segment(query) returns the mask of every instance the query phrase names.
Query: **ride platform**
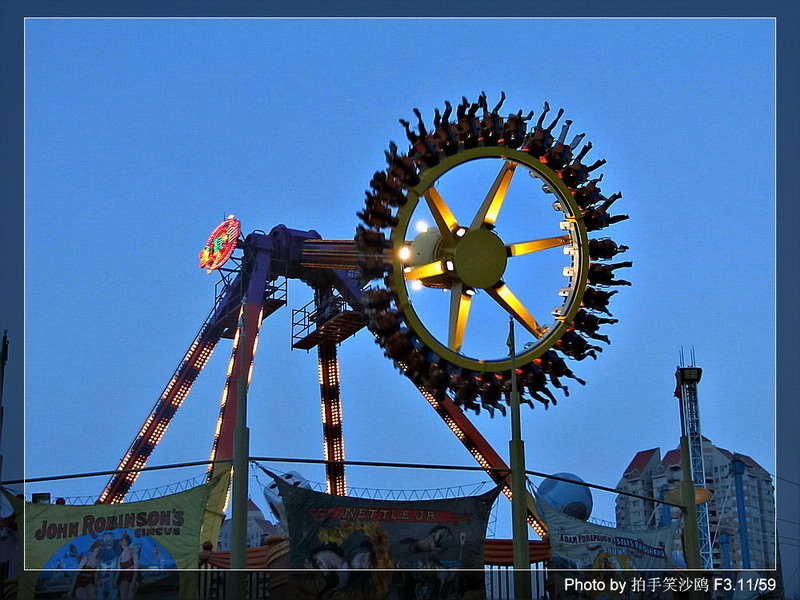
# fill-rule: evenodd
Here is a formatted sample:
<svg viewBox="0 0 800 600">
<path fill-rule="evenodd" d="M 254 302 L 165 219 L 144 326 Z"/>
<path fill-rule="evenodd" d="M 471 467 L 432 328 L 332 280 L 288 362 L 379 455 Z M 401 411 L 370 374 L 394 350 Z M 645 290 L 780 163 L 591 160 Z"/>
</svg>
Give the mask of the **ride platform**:
<svg viewBox="0 0 800 600">
<path fill-rule="evenodd" d="M 315 308 L 314 301 L 310 302 L 303 308 L 293 311 L 292 328 L 292 349 L 310 350 L 322 343 L 338 344 L 356 333 L 367 324 L 363 314 L 350 310 L 346 310 L 346 303 L 342 298 L 337 298 L 332 302 L 321 309 L 311 310 Z"/>
</svg>

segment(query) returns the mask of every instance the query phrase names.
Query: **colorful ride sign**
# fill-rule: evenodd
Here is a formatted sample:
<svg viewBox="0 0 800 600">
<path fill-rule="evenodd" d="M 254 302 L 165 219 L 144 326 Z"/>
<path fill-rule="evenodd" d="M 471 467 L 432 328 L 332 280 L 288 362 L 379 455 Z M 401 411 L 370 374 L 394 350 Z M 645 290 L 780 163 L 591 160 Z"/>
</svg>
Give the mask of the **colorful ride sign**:
<svg viewBox="0 0 800 600">
<path fill-rule="evenodd" d="M 221 267 L 231 256 L 236 248 L 240 230 L 240 223 L 233 215 L 231 215 L 217 227 L 210 236 L 205 246 L 199 255 L 200 259 L 199 268 L 205 268 L 209 273 Z"/>
</svg>

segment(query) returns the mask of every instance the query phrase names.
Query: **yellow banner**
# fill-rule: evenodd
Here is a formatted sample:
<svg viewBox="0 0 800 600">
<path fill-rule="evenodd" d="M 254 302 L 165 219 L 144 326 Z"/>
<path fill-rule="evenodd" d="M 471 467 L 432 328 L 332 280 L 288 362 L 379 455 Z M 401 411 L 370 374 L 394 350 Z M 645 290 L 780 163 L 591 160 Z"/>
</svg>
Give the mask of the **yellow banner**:
<svg viewBox="0 0 800 600">
<path fill-rule="evenodd" d="M 165 598 L 196 599 L 198 595 L 196 574 L 182 577 L 178 569 L 197 569 L 200 544 L 200 531 L 207 501 L 215 481 L 175 494 L 145 501 L 110 505 L 71 506 L 28 503 L 7 493 L 6 497 L 11 503 L 18 525 L 24 513 L 24 540 L 21 558 L 18 598 Z"/>
</svg>

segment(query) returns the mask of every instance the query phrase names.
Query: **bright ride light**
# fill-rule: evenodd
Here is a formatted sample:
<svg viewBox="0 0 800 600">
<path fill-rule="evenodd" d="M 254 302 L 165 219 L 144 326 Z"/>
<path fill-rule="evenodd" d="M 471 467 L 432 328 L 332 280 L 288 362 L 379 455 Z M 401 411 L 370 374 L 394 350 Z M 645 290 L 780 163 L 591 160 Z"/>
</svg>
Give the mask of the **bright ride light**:
<svg viewBox="0 0 800 600">
<path fill-rule="evenodd" d="M 199 267 L 206 269 L 208 273 L 220 268 L 231 256 L 236 248 L 240 231 L 240 222 L 234 218 L 234 215 L 230 215 L 227 219 L 220 224 L 211 234 L 205 246 L 199 255 L 200 259 Z"/>
<path fill-rule="evenodd" d="M 406 246 L 404 246 L 399 249 L 398 255 L 401 260 L 405 261 L 409 259 L 411 255 L 411 251 L 410 247 Z"/>
<path fill-rule="evenodd" d="M 424 221 L 418 221 L 416 224 L 416 230 L 420 233 L 426 233 L 429 229 L 429 228 L 428 224 Z"/>
</svg>

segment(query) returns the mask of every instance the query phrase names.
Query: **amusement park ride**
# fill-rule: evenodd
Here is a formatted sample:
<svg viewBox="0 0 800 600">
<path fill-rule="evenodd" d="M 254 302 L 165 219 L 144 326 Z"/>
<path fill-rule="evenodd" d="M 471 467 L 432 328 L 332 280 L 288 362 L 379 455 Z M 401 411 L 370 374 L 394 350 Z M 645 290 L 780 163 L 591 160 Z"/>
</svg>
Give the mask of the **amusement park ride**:
<svg viewBox="0 0 800 600">
<path fill-rule="evenodd" d="M 508 466 L 465 414 L 465 409 L 505 414 L 514 374 L 529 397 L 547 405 L 557 401 L 549 386 L 566 389 L 559 377 L 577 378 L 562 357 L 581 360 L 598 349 L 583 336 L 609 342 L 597 332 L 599 325 L 617 321 L 600 317 L 613 293 L 599 288 L 629 283 L 615 279 L 613 270 L 631 263 L 604 263 L 626 249 L 607 238 L 590 239 L 588 234 L 628 217 L 608 215 L 607 209 L 621 194 L 605 197 L 590 173 L 606 162 L 601 159 L 588 167 L 581 162 L 593 145 L 589 142 L 573 156 L 584 135 L 565 142 L 571 121 L 565 121 L 557 139 L 552 133 L 564 110 L 546 127 L 547 104 L 530 132 L 522 110 L 503 118 L 497 113 L 503 101 L 490 111 L 483 93 L 476 104 L 463 99 L 456 109 L 457 121 L 450 121 L 450 102 L 441 116 L 437 108 L 433 131 L 428 132 L 418 111 L 419 131 L 415 132 L 403 121 L 411 146 L 405 155 L 392 142 L 386 154 L 387 167 L 373 176 L 354 240 L 325 240 L 315 231 L 299 231 L 279 225 L 267 233 L 258 230 L 242 237 L 238 222 L 232 215 L 213 232 L 201 255 L 201 267 L 222 274 L 222 285 L 213 308 L 98 499 L 103 503 L 122 503 L 222 337 L 233 341 L 208 470 L 208 481 L 218 475 L 229 483 L 237 402 L 241 393 L 240 378 L 250 379 L 262 321 L 286 304 L 286 278 L 300 279 L 314 290 L 313 305 L 294 312 L 293 348 L 317 349 L 328 491 L 339 496 L 346 492 L 337 346 L 366 325 L 394 364 L 404 373 L 488 474 L 512 497 Z M 512 358 L 467 354 L 462 347 L 475 294 L 484 293 L 533 336 L 531 341 Z M 560 229 L 543 239 L 504 239 L 500 216 L 512 178 L 530 174 L 559 215 Z M 549 318 L 533 314 L 517 295 L 527 281 L 509 282 L 510 264 L 524 256 L 559 248 L 564 252 L 564 287 L 551 293 L 559 302 Z M 474 160 L 497 164 L 497 175 L 470 222 L 459 222 L 437 187 L 442 177 Z M 441 289 L 450 296 L 447 335 L 435 336 L 418 311 L 408 287 Z M 417 210 L 427 207 L 436 225 L 415 235 L 410 226 Z M 540 537 L 546 534 L 528 494 L 528 522 Z M 225 493 L 211 496 L 208 514 L 223 515 Z"/>
</svg>

